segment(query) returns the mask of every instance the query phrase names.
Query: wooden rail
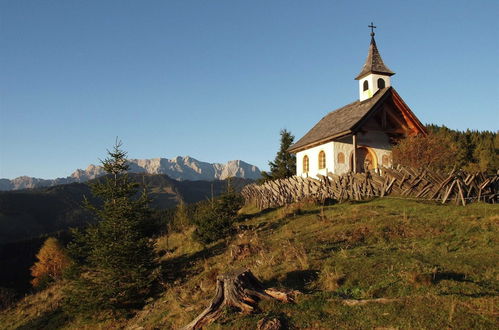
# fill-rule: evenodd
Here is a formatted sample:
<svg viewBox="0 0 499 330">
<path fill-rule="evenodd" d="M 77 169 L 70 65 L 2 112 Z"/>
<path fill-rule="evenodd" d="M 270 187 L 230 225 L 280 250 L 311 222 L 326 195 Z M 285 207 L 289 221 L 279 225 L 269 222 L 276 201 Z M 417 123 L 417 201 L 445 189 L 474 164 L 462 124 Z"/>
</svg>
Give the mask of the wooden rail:
<svg viewBox="0 0 499 330">
<path fill-rule="evenodd" d="M 261 209 L 281 206 L 303 200 L 313 200 L 320 202 L 330 199 L 339 201 L 352 200 L 363 200 L 375 197 L 390 197 L 413 198 L 431 200 L 444 203 L 453 201 L 457 204 L 465 205 L 470 202 L 481 201 L 496 203 L 499 199 L 499 175 L 486 175 L 482 173 L 469 173 L 462 171 L 453 171 L 445 175 L 427 170 L 420 171 L 405 167 L 399 167 L 395 169 L 384 168 L 380 169 L 380 175 L 374 172 L 362 173 L 348 173 L 340 176 L 330 173 L 326 176 L 320 176 L 320 179 L 304 178 L 296 176 L 266 182 L 260 185 L 254 184 L 243 187 L 242 194 L 247 203 L 254 203 Z"/>
</svg>

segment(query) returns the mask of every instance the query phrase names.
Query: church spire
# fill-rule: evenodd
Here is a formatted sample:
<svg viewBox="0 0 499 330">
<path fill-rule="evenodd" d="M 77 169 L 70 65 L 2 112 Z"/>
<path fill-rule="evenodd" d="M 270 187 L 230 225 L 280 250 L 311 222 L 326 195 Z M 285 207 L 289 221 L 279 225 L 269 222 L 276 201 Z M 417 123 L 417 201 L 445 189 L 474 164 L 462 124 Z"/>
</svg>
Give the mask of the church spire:
<svg viewBox="0 0 499 330">
<path fill-rule="evenodd" d="M 388 68 L 384 63 L 378 50 L 376 44 L 374 37 L 375 35 L 374 30 L 375 27 L 372 22 L 368 27 L 371 28 L 371 40 L 366 61 L 360 72 L 355 79 L 359 81 L 359 93 L 361 101 L 371 97 L 379 89 L 390 86 L 390 76 L 396 74 Z"/>
<path fill-rule="evenodd" d="M 372 22 L 370 26 L 371 30 L 371 40 L 366 61 L 361 71 L 355 79 L 358 80 L 370 73 L 384 74 L 390 76 L 396 74 L 388 68 L 384 63 L 378 50 L 376 44 L 374 37 L 375 35 L 374 30 L 375 27 Z"/>
</svg>

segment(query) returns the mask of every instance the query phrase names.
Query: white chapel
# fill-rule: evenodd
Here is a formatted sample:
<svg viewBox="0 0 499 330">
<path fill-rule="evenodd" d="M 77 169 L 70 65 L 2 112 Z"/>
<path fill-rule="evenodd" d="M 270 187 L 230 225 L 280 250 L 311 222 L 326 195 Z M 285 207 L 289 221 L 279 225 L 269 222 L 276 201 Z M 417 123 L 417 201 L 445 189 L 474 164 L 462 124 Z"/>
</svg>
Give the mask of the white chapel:
<svg viewBox="0 0 499 330">
<path fill-rule="evenodd" d="M 359 100 L 355 101 L 329 113 L 324 117 L 298 141 L 290 147 L 289 151 L 296 154 L 296 168 L 298 176 L 316 178 L 320 175 L 335 174 L 343 174 L 350 171 L 355 172 L 377 171 L 382 166 L 391 167 L 391 147 L 398 140 L 409 135 L 426 134 L 425 128 L 391 85 L 391 76 L 395 74 L 384 63 L 377 48 L 373 32 L 374 27 L 371 23 L 371 40 L 366 61 L 361 71 L 355 78 L 359 83 Z"/>
</svg>

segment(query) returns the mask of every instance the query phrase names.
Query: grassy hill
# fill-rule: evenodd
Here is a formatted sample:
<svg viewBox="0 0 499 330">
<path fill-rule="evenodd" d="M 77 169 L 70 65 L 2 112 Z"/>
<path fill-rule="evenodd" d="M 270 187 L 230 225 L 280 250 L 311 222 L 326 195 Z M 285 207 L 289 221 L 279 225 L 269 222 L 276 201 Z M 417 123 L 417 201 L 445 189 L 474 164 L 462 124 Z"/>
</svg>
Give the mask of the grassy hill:
<svg viewBox="0 0 499 330">
<path fill-rule="evenodd" d="M 249 268 L 267 286 L 300 290 L 296 303 L 260 302 L 260 314 L 243 315 L 228 310 L 210 329 L 255 329 L 257 321 L 265 316 L 278 317 L 290 327 L 301 329 L 417 328 L 492 329 L 498 325 L 499 284 L 498 245 L 499 206 L 479 203 L 466 206 L 442 205 L 395 199 L 377 199 L 370 202 L 337 204 L 323 207 L 304 203 L 273 210 L 260 211 L 248 206 L 241 210 L 241 221 L 236 225 L 239 234 L 204 247 L 191 239 L 190 230 L 158 238 L 157 246 L 163 271 L 162 290 L 130 319 L 115 319 L 107 315 L 91 320 L 67 319 L 60 310 L 60 284 L 23 300 L 18 305 L 0 313 L 0 328 L 145 328 L 177 328 L 186 324 L 205 308 L 213 296 L 217 274 L 241 268 Z M 346 305 L 351 300 L 364 300 L 354 306 Z M 371 299 L 386 298 L 382 303 Z"/>
</svg>

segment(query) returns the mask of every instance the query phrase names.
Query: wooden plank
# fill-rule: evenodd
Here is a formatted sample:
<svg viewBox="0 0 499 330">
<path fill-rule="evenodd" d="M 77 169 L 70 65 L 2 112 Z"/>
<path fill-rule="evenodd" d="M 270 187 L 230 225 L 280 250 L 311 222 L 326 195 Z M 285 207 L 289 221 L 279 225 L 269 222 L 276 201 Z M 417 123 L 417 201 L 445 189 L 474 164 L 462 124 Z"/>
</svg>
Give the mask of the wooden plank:
<svg viewBox="0 0 499 330">
<path fill-rule="evenodd" d="M 449 187 L 442 201 L 442 204 L 446 204 L 445 203 L 450 194 L 452 189 L 454 186 L 456 182 L 456 181 L 455 179 Z"/>
<path fill-rule="evenodd" d="M 459 179 L 457 182 L 457 186 L 459 191 L 459 195 L 460 195 L 463 206 L 467 205 L 466 204 L 463 194 L 461 187 L 461 184 Z"/>
</svg>

